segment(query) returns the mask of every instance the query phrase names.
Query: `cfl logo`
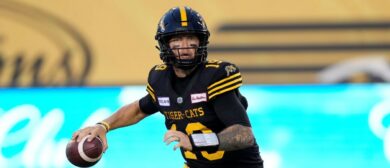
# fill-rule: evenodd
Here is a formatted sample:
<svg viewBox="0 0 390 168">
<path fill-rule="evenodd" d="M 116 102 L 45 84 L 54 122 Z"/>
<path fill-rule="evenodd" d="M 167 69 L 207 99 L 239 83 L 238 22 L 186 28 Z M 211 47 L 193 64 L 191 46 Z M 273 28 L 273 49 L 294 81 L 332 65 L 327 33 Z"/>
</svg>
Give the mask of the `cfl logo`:
<svg viewBox="0 0 390 168">
<path fill-rule="evenodd" d="M 369 119 L 368 123 L 371 130 L 377 137 L 383 140 L 384 144 L 384 153 L 386 158 L 390 163 L 390 126 L 388 127 L 384 126 L 383 123 L 384 118 L 388 115 L 390 115 L 390 100 L 388 99 L 386 100 L 381 102 L 374 106 L 369 115 Z"/>
</svg>

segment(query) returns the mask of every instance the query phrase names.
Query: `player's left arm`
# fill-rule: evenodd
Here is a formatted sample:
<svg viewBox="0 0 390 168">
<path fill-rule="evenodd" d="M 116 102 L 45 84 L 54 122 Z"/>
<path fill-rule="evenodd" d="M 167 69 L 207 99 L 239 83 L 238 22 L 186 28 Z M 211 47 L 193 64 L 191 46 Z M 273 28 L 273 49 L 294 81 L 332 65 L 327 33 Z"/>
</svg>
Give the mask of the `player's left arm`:
<svg viewBox="0 0 390 168">
<path fill-rule="evenodd" d="M 238 124 L 236 124 L 228 127 L 218 134 L 219 139 L 220 143 L 219 146 L 219 150 L 232 151 L 246 148 L 251 147 L 254 143 L 254 136 L 251 128 L 249 127 Z"/>
<path fill-rule="evenodd" d="M 246 110 L 247 103 L 245 98 L 241 96 L 239 92 L 239 88 L 242 84 L 242 78 L 238 68 L 234 64 L 226 63 L 222 63 L 213 77 L 214 79 L 212 84 L 208 86 L 208 95 L 212 106 L 217 115 L 220 120 L 226 127 L 225 129 L 218 133 L 219 143 L 219 149 L 222 150 L 229 151 L 243 149 L 251 146 L 255 143 L 255 139 L 251 128 L 249 119 L 247 115 Z"/>
<path fill-rule="evenodd" d="M 223 130 L 218 134 L 219 142 L 219 149 L 221 150 L 230 151 L 242 149 L 249 147 L 255 144 L 255 139 L 251 128 L 249 119 L 247 115 L 245 107 L 241 103 L 235 91 L 231 91 L 218 96 L 213 102 L 213 106 L 218 116 L 223 123 L 228 126 L 228 127 Z"/>
</svg>

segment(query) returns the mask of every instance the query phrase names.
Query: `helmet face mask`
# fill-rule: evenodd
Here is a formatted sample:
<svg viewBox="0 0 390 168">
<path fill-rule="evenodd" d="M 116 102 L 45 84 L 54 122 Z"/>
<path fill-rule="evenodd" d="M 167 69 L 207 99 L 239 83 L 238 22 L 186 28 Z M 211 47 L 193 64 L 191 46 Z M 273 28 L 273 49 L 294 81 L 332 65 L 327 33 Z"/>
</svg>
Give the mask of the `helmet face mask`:
<svg viewBox="0 0 390 168">
<path fill-rule="evenodd" d="M 169 10 L 160 20 L 155 38 L 158 42 L 159 46 L 161 60 L 166 64 L 171 65 L 183 69 L 190 69 L 203 62 L 207 60 L 207 49 L 208 39 L 210 34 L 204 21 L 200 14 L 188 7 L 177 7 Z M 169 46 L 169 40 L 175 35 L 192 34 L 198 37 L 199 41 L 199 46 L 195 48 L 195 57 L 192 59 L 181 59 L 180 54 L 176 57 L 173 51 Z M 179 48 L 180 50 L 185 48 Z"/>
</svg>

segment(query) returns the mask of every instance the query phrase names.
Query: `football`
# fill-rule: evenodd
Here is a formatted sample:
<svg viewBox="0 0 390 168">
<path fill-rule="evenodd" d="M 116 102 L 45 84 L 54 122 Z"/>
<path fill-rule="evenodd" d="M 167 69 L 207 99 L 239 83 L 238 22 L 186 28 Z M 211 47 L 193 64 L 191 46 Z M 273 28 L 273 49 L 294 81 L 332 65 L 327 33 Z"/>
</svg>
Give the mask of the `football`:
<svg viewBox="0 0 390 168">
<path fill-rule="evenodd" d="M 66 155 L 68 160 L 74 165 L 80 167 L 89 167 L 94 165 L 99 161 L 102 156 L 103 152 L 103 143 L 100 138 L 96 137 L 92 141 L 88 142 L 87 138 L 90 136 L 88 135 L 78 142 L 74 141 L 70 141 L 67 145 L 66 150 Z"/>
</svg>

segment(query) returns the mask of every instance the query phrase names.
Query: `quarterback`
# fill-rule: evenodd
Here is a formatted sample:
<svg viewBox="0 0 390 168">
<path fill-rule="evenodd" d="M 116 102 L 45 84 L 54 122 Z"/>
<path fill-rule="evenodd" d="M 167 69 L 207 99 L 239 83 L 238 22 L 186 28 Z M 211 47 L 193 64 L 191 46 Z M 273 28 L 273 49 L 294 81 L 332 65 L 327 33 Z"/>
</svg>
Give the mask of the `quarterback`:
<svg viewBox="0 0 390 168">
<path fill-rule="evenodd" d="M 164 14 L 159 22 L 155 38 L 158 43 L 159 54 L 163 63 L 151 68 L 146 86 L 147 94 L 138 100 L 122 107 L 114 114 L 93 126 L 84 128 L 75 132 L 72 139 L 78 141 L 87 135 L 92 135 L 89 139 L 98 136 L 103 140 L 105 149 L 107 149 L 107 142 L 106 133 L 114 129 L 135 124 L 146 117 L 158 112 L 164 115 L 167 131 L 163 137 L 166 144 L 177 142 L 173 150 L 180 149 L 186 162 L 184 166 L 192 168 L 263 168 L 263 163 L 256 140 L 252 131 L 250 122 L 246 111 L 248 104 L 245 97 L 240 93 L 239 88 L 242 84 L 242 78 L 238 67 L 228 62 L 207 59 L 207 47 L 210 34 L 205 22 L 200 14 L 189 7 L 174 7 Z"/>
</svg>

